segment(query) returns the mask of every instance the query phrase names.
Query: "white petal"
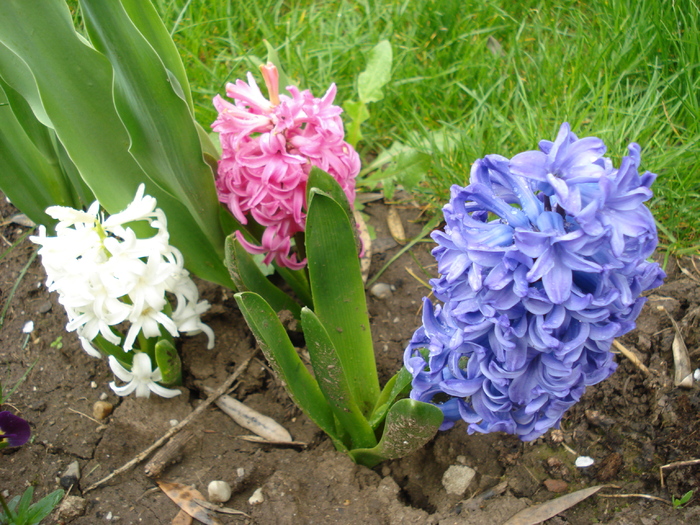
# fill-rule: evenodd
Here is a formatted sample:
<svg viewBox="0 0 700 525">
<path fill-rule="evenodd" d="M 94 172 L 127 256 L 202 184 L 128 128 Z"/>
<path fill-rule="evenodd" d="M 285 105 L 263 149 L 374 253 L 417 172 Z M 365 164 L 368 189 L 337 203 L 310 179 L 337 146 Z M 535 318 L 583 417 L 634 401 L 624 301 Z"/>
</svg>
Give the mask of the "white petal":
<svg viewBox="0 0 700 525">
<path fill-rule="evenodd" d="M 139 352 L 134 355 L 133 360 L 132 367 L 132 371 L 133 375 L 140 378 L 145 377 L 150 378 L 152 374 L 152 367 L 150 358 L 147 353 Z"/>
<path fill-rule="evenodd" d="M 79 335 L 79 339 L 81 343 L 82 348 L 91 356 L 100 359 L 102 358 L 102 354 L 95 348 L 91 345 L 90 340 L 84 337 L 80 336 Z"/>
<path fill-rule="evenodd" d="M 154 383 L 150 383 L 138 382 L 136 388 L 136 397 L 146 398 L 150 398 L 150 394 Z"/>
<path fill-rule="evenodd" d="M 114 382 L 110 382 L 109 385 L 112 390 L 119 396 L 126 396 L 132 393 L 136 388 L 136 384 L 133 382 L 127 384 L 123 386 L 117 386 Z"/>
<path fill-rule="evenodd" d="M 110 355 L 108 358 L 110 368 L 115 375 L 120 379 L 126 382 L 134 380 L 134 373 L 130 372 L 123 367 L 114 356 Z M 134 364 L 136 361 L 136 356 L 134 356 Z"/>
<path fill-rule="evenodd" d="M 150 390 L 162 397 L 167 398 L 171 398 L 181 394 L 182 392 L 176 389 L 169 389 L 162 386 L 154 382 L 149 384 Z"/>
</svg>

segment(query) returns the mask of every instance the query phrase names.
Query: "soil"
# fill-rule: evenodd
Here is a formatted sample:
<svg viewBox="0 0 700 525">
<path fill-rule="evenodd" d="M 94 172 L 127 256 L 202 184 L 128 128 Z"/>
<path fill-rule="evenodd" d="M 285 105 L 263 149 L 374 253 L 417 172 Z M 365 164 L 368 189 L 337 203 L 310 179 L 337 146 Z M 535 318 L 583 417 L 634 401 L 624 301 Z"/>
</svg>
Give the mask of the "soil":
<svg viewBox="0 0 700 525">
<path fill-rule="evenodd" d="M 179 461 L 165 470 L 161 479 L 193 486 L 206 495 L 210 480 L 225 480 L 235 488 L 227 507 L 244 511 L 249 517 L 217 514 L 222 523 L 275 524 L 503 524 L 518 511 L 583 488 L 604 484 L 610 486 L 545 522 L 552 525 L 602 523 L 651 525 L 700 522 L 700 464 L 665 468 L 665 486 L 660 485 L 660 466 L 700 458 L 700 391 L 697 384 L 689 388 L 674 387 L 672 346 L 675 332 L 661 305 L 679 323 L 695 370 L 700 356 L 700 277 L 690 260 L 668 262 L 666 283 L 652 293 L 635 330 L 620 340 L 651 370 L 648 376 L 626 357 L 618 355 L 619 368 L 609 380 L 588 389 L 582 401 L 567 413 L 560 429 L 528 444 L 506 434 L 468 435 L 463 424 L 438 434 L 425 448 L 401 460 L 390 461 L 371 469 L 356 465 L 334 449 L 330 441 L 293 405 L 259 352 L 236 384 L 235 397 L 284 425 L 303 446 L 278 446 L 249 442 L 238 437 L 249 433 L 213 405 L 187 427 L 195 434 L 185 446 Z M 46 292 L 44 272 L 38 260 L 32 261 L 12 298 L 11 291 L 35 247 L 27 240 L 7 250 L 27 229 L 6 220 L 17 211 L 1 198 L 0 252 L 8 251 L 0 262 L 0 304 L 9 304 L 0 335 L 0 379 L 6 391 L 35 365 L 3 408 L 19 414 L 31 423 L 33 435 L 28 445 L 0 452 L 0 490 L 11 498 L 33 484 L 36 498 L 59 488 L 59 479 L 73 461 L 80 465 L 79 481 L 69 493 L 81 498 L 86 508 L 73 518 L 53 514 L 45 523 L 99 524 L 110 523 L 170 524 L 179 509 L 144 473 L 144 462 L 93 491 L 81 492 L 141 452 L 202 402 L 201 384 L 220 385 L 255 349 L 255 343 L 236 307 L 232 292 L 202 281 L 199 291 L 213 306 L 203 319 L 216 331 L 216 348 L 207 352 L 205 335 L 181 339 L 185 381 L 182 395 L 172 399 L 117 398 L 107 385 L 113 378 L 105 360 L 91 358 L 82 350 L 75 334 L 65 332 L 66 316 L 55 295 Z M 418 280 L 436 272 L 428 243 L 420 243 L 392 265 L 378 280 L 396 287 L 389 299 L 368 298 L 379 371 L 383 382 L 400 368 L 405 344 L 420 323 L 420 302 L 429 290 Z M 379 201 L 364 208 L 376 233 L 370 277 L 399 250 L 386 225 L 387 206 Z M 469 466 L 477 473 L 463 495 L 448 494 L 442 479 L 450 466 Z M 420 232 L 420 210 L 409 203 L 397 207 L 409 238 Z M 100 398 L 114 404 L 114 412 L 103 421 L 93 420 L 93 406 Z M 696 494 L 684 508 L 676 509 L 664 502 L 693 490 Z M 589 468 L 575 468 L 577 455 L 591 456 L 596 462 Z M 262 489 L 262 503 L 248 503 L 256 489 Z M 22 327 L 30 319 L 36 325 L 32 334 L 23 334 Z"/>
</svg>

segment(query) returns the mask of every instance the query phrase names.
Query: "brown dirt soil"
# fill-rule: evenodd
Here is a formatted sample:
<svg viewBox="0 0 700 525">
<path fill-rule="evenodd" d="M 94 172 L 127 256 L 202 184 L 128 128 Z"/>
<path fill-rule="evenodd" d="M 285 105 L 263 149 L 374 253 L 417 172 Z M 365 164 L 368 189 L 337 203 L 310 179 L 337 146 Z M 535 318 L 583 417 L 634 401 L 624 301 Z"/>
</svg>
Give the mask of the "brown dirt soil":
<svg viewBox="0 0 700 525">
<path fill-rule="evenodd" d="M 195 436 L 186 445 L 180 461 L 168 468 L 161 479 L 194 486 L 204 494 L 210 480 L 227 480 L 236 492 L 226 506 L 244 511 L 249 517 L 218 514 L 222 523 L 277 524 L 503 524 L 519 510 L 581 488 L 604 484 L 612 485 L 600 492 L 613 497 L 593 496 L 546 522 L 552 525 L 602 523 L 650 525 L 700 523 L 700 464 L 666 469 L 666 489 L 660 486 L 659 466 L 700 457 L 700 395 L 697 385 L 686 389 L 673 386 L 672 326 L 661 305 L 680 323 L 695 370 L 700 356 L 700 277 L 689 260 L 680 263 L 689 271 L 683 274 L 672 260 L 667 283 L 652 294 L 635 331 L 621 339 L 653 372 L 648 378 L 624 356 L 618 356 L 619 368 L 609 380 L 588 389 L 582 401 L 565 416 L 561 431 L 527 444 L 503 434 L 468 436 L 462 424 L 437 436 L 427 447 L 411 456 L 370 469 L 356 465 L 335 450 L 329 440 L 293 405 L 259 353 L 238 381 L 234 396 L 283 424 L 304 447 L 280 447 L 244 441 L 237 436 L 248 434 L 214 406 L 188 426 Z M 44 522 L 76 524 L 122 523 L 170 524 L 179 509 L 143 472 L 143 463 L 92 492 L 80 492 L 141 452 L 201 402 L 200 384 L 220 385 L 254 349 L 254 341 L 236 307 L 232 292 L 201 282 L 201 294 L 214 305 L 205 318 L 218 337 L 214 350 L 207 352 L 205 335 L 181 339 L 185 381 L 182 395 L 170 400 L 152 396 L 149 400 L 115 397 L 107 384 L 113 379 L 105 360 L 92 359 L 82 350 L 75 334 L 65 333 L 66 316 L 55 295 L 46 292 L 44 272 L 37 259 L 29 267 L 10 301 L 10 292 L 35 248 L 27 239 L 6 254 L 0 264 L 0 303 L 10 303 L 0 334 L 0 379 L 7 390 L 17 382 L 32 363 L 37 363 L 3 409 L 17 413 L 31 422 L 33 441 L 20 448 L 0 452 L 0 489 L 13 497 L 34 484 L 37 498 L 54 490 L 70 462 L 79 461 L 81 477 L 69 494 L 84 498 L 87 507 L 79 517 L 61 520 L 56 512 Z M 391 299 L 368 298 L 379 371 L 383 383 L 400 367 L 404 346 L 420 322 L 419 303 L 428 290 L 407 271 L 425 279 L 436 271 L 429 253 L 431 245 L 424 242 L 398 260 L 378 280 L 396 287 Z M 364 208 L 376 233 L 371 276 L 399 249 L 388 234 L 385 204 L 373 203 Z M 448 467 L 469 465 L 477 474 L 463 495 L 448 494 L 441 480 Z M 27 229 L 5 220 L 17 211 L 1 199 L 1 253 Z M 420 232 L 419 210 L 409 203 L 398 207 L 409 237 Z M 114 411 L 103 423 L 92 419 L 93 404 L 102 397 L 115 405 Z M 691 490 L 697 494 L 683 510 L 659 501 L 632 495 L 646 495 L 668 500 Z M 577 454 L 593 457 L 594 466 L 578 470 L 574 465 Z M 259 487 L 265 501 L 254 506 L 247 502 Z M 28 336 L 21 331 L 24 324 L 32 319 L 36 329 Z"/>
</svg>

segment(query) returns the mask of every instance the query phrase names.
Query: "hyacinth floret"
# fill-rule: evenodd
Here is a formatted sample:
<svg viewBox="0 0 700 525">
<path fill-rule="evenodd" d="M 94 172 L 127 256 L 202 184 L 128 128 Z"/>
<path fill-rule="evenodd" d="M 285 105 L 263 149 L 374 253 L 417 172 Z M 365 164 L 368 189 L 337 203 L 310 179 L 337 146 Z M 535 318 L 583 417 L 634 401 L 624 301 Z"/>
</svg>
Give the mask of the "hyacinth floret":
<svg viewBox="0 0 700 525">
<path fill-rule="evenodd" d="M 247 225 L 250 217 L 264 228 L 260 246 L 248 241 L 241 232 L 237 232 L 237 238 L 248 252 L 255 254 L 265 254 L 264 263 L 269 264 L 274 261 L 281 266 L 296 269 L 302 268 L 306 262 L 292 252 L 292 237 L 305 230 L 306 184 L 311 168 L 315 166 L 327 172 L 337 180 L 352 204 L 355 194 L 355 178 L 361 169 L 358 153 L 345 140 L 340 107 L 333 105 L 337 87 L 333 83 L 322 98 L 315 98 L 309 90 L 300 91 L 294 86 L 286 87 L 291 96 L 279 94 L 279 75 L 274 65 L 266 64 L 261 69 L 269 94 L 269 99 L 263 95 L 252 75 L 248 72 L 247 83 L 241 80 L 226 85 L 226 92 L 232 103 L 217 95 L 214 99 L 214 105 L 220 115 L 212 125 L 213 130 L 219 133 L 222 150 L 216 182 L 218 196 L 240 223 Z"/>
<path fill-rule="evenodd" d="M 438 246 L 433 250 L 440 276 L 430 281 L 435 295 L 444 304 L 436 306 L 424 299 L 423 324 L 414 334 L 404 354 L 405 367 L 413 374 L 411 398 L 439 405 L 445 416 L 442 429 L 450 428 L 459 418 L 467 422 L 469 433 L 503 431 L 529 441 L 558 426 L 566 410 L 579 400 L 587 387 L 606 379 L 616 368 L 610 348 L 614 339 L 632 330 L 645 300 L 640 294 L 661 284 L 665 276 L 658 264 L 648 261 L 657 244 L 656 224 L 644 202 L 653 196 L 650 187 L 657 175 L 638 172 L 641 160 L 639 145 L 633 143 L 617 170 L 605 155 L 605 144 L 596 137 L 580 139 L 563 123 L 555 142 L 541 141 L 540 150 L 521 153 L 510 159 L 492 154 L 474 162 L 468 187 L 452 186 L 450 202 L 444 207 L 445 229 L 432 234 Z"/>
</svg>

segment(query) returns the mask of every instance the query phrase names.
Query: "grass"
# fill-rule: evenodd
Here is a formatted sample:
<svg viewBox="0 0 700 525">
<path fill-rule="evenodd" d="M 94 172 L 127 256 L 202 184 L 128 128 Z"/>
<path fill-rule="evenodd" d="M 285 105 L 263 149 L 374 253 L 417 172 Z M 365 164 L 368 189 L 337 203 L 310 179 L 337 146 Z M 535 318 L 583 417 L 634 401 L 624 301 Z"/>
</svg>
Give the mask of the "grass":
<svg viewBox="0 0 700 525">
<path fill-rule="evenodd" d="M 285 0 L 217 0 L 154 0 L 181 50 L 193 86 L 198 120 L 206 126 L 216 118 L 210 99 L 230 82 L 252 70 L 254 57 L 265 59 L 264 38 L 276 48 L 287 72 L 298 85 L 321 95 L 332 81 L 338 85 L 337 103 L 356 97 L 355 79 L 365 66 L 365 55 L 381 38 L 390 40 L 394 53 L 392 80 L 384 89 L 385 99 L 370 106 L 372 116 L 362 127 L 365 140 L 357 146 L 365 160 L 397 139 L 433 154 L 432 170 L 420 188 L 420 198 L 437 208 L 447 201 L 450 185 L 467 183 L 471 163 L 488 152 L 508 156 L 535 147 L 541 138 L 553 140 L 561 122 L 568 121 L 579 136 L 598 135 L 608 144 L 608 154 L 618 163 L 629 142 L 638 142 L 643 148 L 643 168 L 659 174 L 651 206 L 659 222 L 662 248 L 671 253 L 697 252 L 700 245 L 700 55 L 696 40 L 700 23 L 699 0 L 600 0 L 589 2 L 571 0 L 475 1 L 405 0 L 401 1 Z"/>
</svg>

